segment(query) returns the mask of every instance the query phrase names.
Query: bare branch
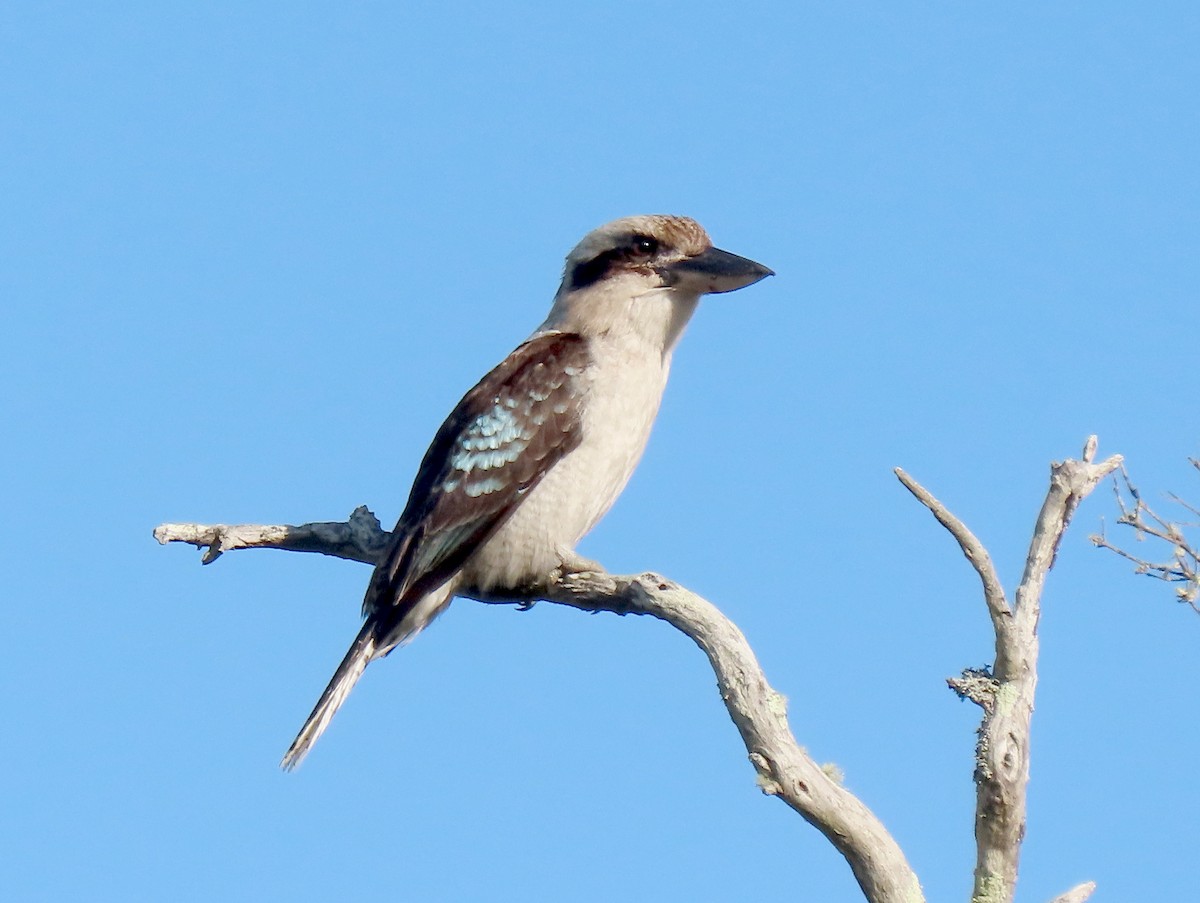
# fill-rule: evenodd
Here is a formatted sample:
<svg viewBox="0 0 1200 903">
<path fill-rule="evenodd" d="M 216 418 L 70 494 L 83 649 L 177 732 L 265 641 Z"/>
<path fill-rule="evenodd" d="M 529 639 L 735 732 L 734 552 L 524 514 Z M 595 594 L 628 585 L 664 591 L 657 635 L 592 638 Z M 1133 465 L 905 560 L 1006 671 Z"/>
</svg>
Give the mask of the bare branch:
<svg viewBox="0 0 1200 903">
<path fill-rule="evenodd" d="M 976 821 L 977 856 L 973 902 L 999 903 L 1013 900 L 1018 871 L 1020 846 L 1025 834 L 1030 725 L 1037 680 L 1038 630 L 1041 593 L 1062 537 L 1079 502 L 1122 463 L 1119 455 L 1095 465 L 1096 437 L 1088 438 L 1081 459 L 1052 464 L 1049 490 L 1036 522 L 1022 578 L 1016 592 L 1014 609 L 1009 608 L 988 553 L 976 537 L 930 493 L 900 469 L 895 472 L 904 484 L 954 537 L 982 579 L 986 606 L 995 629 L 995 664 L 991 670 L 967 669 L 961 677 L 947 681 L 956 693 L 977 703 L 985 711 L 976 748 Z"/>
<path fill-rule="evenodd" d="M 526 605 L 541 599 L 591 612 L 647 615 L 663 620 L 687 635 L 705 652 L 717 678 L 720 695 L 744 743 L 764 794 L 777 796 L 824 834 L 844 856 L 870 903 L 921 903 L 924 898 L 918 881 L 899 846 L 875 815 L 857 798 L 833 778 L 798 745 L 788 723 L 785 697 L 771 688 L 745 636 L 714 605 L 677 584 L 653 573 L 624 576 L 582 571 L 551 574 L 545 584 L 502 596 L 478 596 L 480 602 Z M 365 508 L 358 508 L 347 524 L 320 523 L 297 526 L 164 524 L 154 531 L 159 543 L 182 541 L 206 548 L 205 564 L 222 552 L 242 548 L 271 548 L 316 552 L 373 564 L 388 536 Z"/>
<path fill-rule="evenodd" d="M 953 536 L 981 579 L 986 604 L 997 632 L 1006 632 L 1012 615 L 1003 587 L 987 550 L 974 534 L 935 497 L 902 469 L 897 467 L 893 470 L 900 481 L 935 517 Z"/>
<path fill-rule="evenodd" d="M 363 505 L 350 514 L 348 522 L 318 522 L 298 526 L 242 524 L 238 525 L 162 524 L 154 530 L 154 537 L 161 544 L 185 542 L 206 550 L 202 558 L 202 564 L 210 564 L 224 552 L 240 549 L 265 548 L 318 553 L 371 564 L 376 563 L 389 535 L 381 526 L 377 518 Z"/>
<path fill-rule="evenodd" d="M 1099 464 L 1094 464 L 1090 459 L 1095 450 L 1095 437 L 1089 437 L 1083 461 L 1068 460 L 1051 465 L 1051 485 L 1045 501 L 1037 519 L 1022 578 L 1016 594 L 1016 617 L 1026 636 L 1035 636 L 1040 610 L 1040 597 L 1045 578 L 1055 561 L 1060 541 L 1080 501 L 1092 492 L 1096 485 L 1120 466 L 1123 460 L 1121 456 L 1114 456 Z"/>
</svg>

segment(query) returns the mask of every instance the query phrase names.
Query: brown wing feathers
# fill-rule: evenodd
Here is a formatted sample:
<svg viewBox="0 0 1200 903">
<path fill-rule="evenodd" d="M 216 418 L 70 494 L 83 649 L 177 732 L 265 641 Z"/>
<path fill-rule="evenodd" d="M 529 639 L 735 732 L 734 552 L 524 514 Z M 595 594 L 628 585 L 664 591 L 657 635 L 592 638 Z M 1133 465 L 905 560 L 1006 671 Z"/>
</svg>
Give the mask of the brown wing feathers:
<svg viewBox="0 0 1200 903">
<path fill-rule="evenodd" d="M 496 530 L 551 467 L 581 442 L 580 417 L 583 389 L 579 376 L 589 360 L 586 339 L 571 333 L 545 333 L 527 341 L 467 393 L 440 428 L 424 458 L 385 560 L 374 574 L 364 602 L 364 613 L 380 612 L 396 605 L 402 609 L 451 577 L 478 545 Z M 389 620 L 401 612 L 392 611 Z"/>
</svg>

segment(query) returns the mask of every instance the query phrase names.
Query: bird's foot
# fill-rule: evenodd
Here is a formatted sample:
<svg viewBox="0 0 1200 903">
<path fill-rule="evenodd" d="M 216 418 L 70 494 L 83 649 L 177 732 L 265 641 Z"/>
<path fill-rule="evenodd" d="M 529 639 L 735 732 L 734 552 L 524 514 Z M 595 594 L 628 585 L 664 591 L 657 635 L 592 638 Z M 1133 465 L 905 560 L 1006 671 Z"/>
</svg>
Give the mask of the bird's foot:
<svg viewBox="0 0 1200 903">
<path fill-rule="evenodd" d="M 604 574 L 607 570 L 598 562 L 581 556 L 572 550 L 559 548 L 558 553 L 560 563 L 557 571 L 559 576 L 570 574 Z"/>
</svg>

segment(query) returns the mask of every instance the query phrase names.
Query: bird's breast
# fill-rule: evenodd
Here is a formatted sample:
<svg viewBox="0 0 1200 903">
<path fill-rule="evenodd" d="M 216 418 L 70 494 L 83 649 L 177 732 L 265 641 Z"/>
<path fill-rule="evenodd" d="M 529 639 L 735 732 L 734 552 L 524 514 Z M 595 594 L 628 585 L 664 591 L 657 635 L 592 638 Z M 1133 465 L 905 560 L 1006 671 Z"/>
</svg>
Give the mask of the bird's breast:
<svg viewBox="0 0 1200 903">
<path fill-rule="evenodd" d="M 623 490 L 642 455 L 658 411 L 669 369 L 669 358 L 659 348 L 626 336 L 616 339 L 592 339 L 592 363 L 580 377 L 585 382 L 581 414 L 581 442 L 542 478 L 511 516 L 468 562 L 464 570 L 465 582 L 485 590 L 534 583 L 560 564 L 561 549 L 570 550 L 600 520 Z"/>
</svg>

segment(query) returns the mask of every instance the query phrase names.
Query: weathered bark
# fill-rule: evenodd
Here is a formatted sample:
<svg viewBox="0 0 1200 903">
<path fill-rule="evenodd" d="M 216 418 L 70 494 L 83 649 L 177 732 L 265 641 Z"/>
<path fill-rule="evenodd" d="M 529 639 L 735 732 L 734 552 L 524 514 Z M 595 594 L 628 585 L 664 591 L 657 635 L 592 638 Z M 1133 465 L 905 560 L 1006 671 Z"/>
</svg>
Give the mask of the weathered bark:
<svg viewBox="0 0 1200 903">
<path fill-rule="evenodd" d="M 712 604 L 674 582 L 654 574 L 623 576 L 592 572 L 552 573 L 544 585 L 530 587 L 518 593 L 478 598 L 480 602 L 528 604 L 542 600 L 593 612 L 648 615 L 663 620 L 687 635 L 705 652 L 716 676 L 720 695 L 743 740 L 763 793 L 778 797 L 823 833 L 844 856 L 868 900 L 874 903 L 919 903 L 924 899 L 919 882 L 895 840 L 876 817 L 859 799 L 837 783 L 797 743 L 788 724 L 785 698 L 771 687 L 743 633 Z M 205 549 L 203 563 L 209 563 L 224 551 L 249 548 L 269 548 L 317 552 L 374 564 L 388 537 L 367 509 L 359 507 L 347 523 L 318 523 L 299 526 L 162 524 L 154 531 L 159 543 L 186 542 Z"/>
</svg>

